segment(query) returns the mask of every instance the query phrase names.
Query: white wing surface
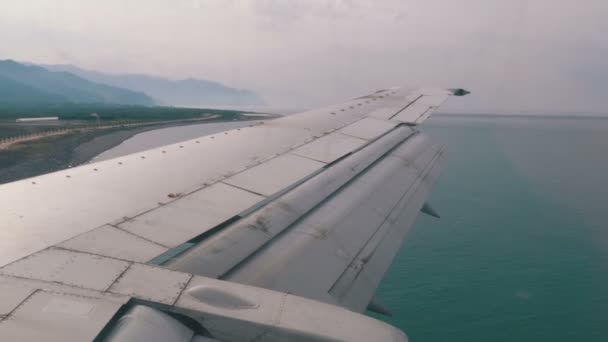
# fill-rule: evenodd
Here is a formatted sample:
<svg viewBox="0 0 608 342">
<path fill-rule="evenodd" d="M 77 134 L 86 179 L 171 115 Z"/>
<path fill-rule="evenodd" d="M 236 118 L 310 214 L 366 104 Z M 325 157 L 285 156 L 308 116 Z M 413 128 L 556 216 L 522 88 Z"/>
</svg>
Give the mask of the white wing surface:
<svg viewBox="0 0 608 342">
<path fill-rule="evenodd" d="M 412 91 L 392 88 L 340 104 L 147 151 L 11 183 L 0 186 L 0 340 L 58 340 L 159 341 L 170 340 L 197 341 L 276 340 L 404 340 L 405 335 L 393 327 L 359 314 L 372 302 L 373 294 L 428 196 L 443 161 L 443 149 L 415 128 L 451 95 L 465 95 L 466 90 L 425 88 Z M 77 335 L 70 327 L 77 318 L 82 325 Z"/>
</svg>

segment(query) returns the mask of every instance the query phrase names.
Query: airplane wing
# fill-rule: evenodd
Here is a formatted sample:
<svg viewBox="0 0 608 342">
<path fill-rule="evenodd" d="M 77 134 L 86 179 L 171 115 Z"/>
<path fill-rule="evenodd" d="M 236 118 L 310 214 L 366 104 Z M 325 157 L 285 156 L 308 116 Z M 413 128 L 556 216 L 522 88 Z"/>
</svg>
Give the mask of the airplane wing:
<svg viewBox="0 0 608 342">
<path fill-rule="evenodd" d="M 416 127 L 451 95 L 466 95 L 463 89 L 422 88 L 410 91 L 394 87 L 343 103 L 113 159 L 0 185 L 0 341 L 254 341 L 303 340 L 406 341 L 404 332 L 361 314 L 372 303 L 374 293 L 421 208 L 428 213 L 434 213 L 425 202 L 441 168 L 445 148 L 434 143 Z"/>
</svg>

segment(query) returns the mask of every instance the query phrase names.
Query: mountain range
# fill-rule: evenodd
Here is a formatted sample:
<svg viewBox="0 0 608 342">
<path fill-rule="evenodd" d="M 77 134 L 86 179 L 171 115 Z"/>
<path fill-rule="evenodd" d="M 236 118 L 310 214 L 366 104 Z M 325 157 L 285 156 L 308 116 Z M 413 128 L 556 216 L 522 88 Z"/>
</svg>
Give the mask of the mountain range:
<svg viewBox="0 0 608 342">
<path fill-rule="evenodd" d="M 109 103 L 150 106 L 155 104 L 154 100 L 144 93 L 116 87 L 91 81 L 77 76 L 68 72 L 51 71 L 39 66 L 23 64 L 10 60 L 2 60 L 0 64 L 0 102 L 35 102 L 58 103 L 62 102 L 77 103 Z"/>
<path fill-rule="evenodd" d="M 72 65 L 37 65 L 16 62 L 12 60 L 0 60 L 0 103 L 100 103 L 149 106 L 160 105 L 201 107 L 206 106 L 240 106 L 263 105 L 263 100 L 251 91 L 227 87 L 219 83 L 205 80 L 194 79 L 172 80 L 140 74 L 117 75 L 82 69 Z"/>
<path fill-rule="evenodd" d="M 263 105 L 263 100 L 257 95 L 251 91 L 227 87 L 219 83 L 206 80 L 194 79 L 171 80 L 163 78 L 140 74 L 111 74 L 87 70 L 71 65 L 42 65 L 48 69 L 54 71 L 68 72 L 82 78 L 92 81 L 144 93 L 152 97 L 158 103 L 162 105 L 193 106 L 224 106 Z"/>
</svg>

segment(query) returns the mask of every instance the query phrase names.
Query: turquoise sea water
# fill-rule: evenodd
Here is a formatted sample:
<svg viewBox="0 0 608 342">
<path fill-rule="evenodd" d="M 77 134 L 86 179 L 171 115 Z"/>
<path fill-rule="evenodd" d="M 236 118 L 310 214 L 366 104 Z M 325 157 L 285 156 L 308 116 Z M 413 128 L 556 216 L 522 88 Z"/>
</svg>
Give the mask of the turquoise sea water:
<svg viewBox="0 0 608 342">
<path fill-rule="evenodd" d="M 439 220 L 421 215 L 377 293 L 378 297 L 395 315 L 386 321 L 404 330 L 413 341 L 608 341 L 608 119 L 481 119 L 435 117 L 421 129 L 448 146 L 448 162 L 430 200 L 443 217 Z"/>
</svg>

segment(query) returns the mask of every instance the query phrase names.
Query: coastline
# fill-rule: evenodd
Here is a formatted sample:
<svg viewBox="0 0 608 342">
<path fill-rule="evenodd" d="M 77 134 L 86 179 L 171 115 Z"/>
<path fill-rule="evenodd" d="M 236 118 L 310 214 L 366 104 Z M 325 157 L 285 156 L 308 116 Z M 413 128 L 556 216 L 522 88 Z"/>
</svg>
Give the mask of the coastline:
<svg viewBox="0 0 608 342">
<path fill-rule="evenodd" d="M 26 135 L 9 140 L 0 141 L 0 151 L 3 150 L 11 149 L 12 146 L 27 142 L 48 138 L 49 137 L 58 136 L 75 133 L 81 133 L 91 131 L 105 130 L 115 128 L 127 128 L 147 126 L 156 126 L 166 124 L 187 124 L 204 122 L 221 117 L 218 115 L 212 115 L 204 118 L 198 118 L 178 120 L 171 120 L 129 123 L 112 123 L 108 124 L 84 127 L 77 127 L 73 128 L 67 127 L 60 129 Z"/>
<path fill-rule="evenodd" d="M 7 149 L 0 151 L 0 184 L 7 183 L 48 173 L 80 165 L 89 162 L 98 155 L 121 144 L 135 135 L 148 131 L 166 128 L 198 124 L 233 122 L 235 121 L 218 118 L 205 121 L 175 121 L 153 125 L 129 127 L 119 127 L 79 132 L 74 132 L 47 136 L 42 139 L 28 140 L 13 145 Z M 254 117 L 237 121 L 253 121 Z"/>
</svg>

